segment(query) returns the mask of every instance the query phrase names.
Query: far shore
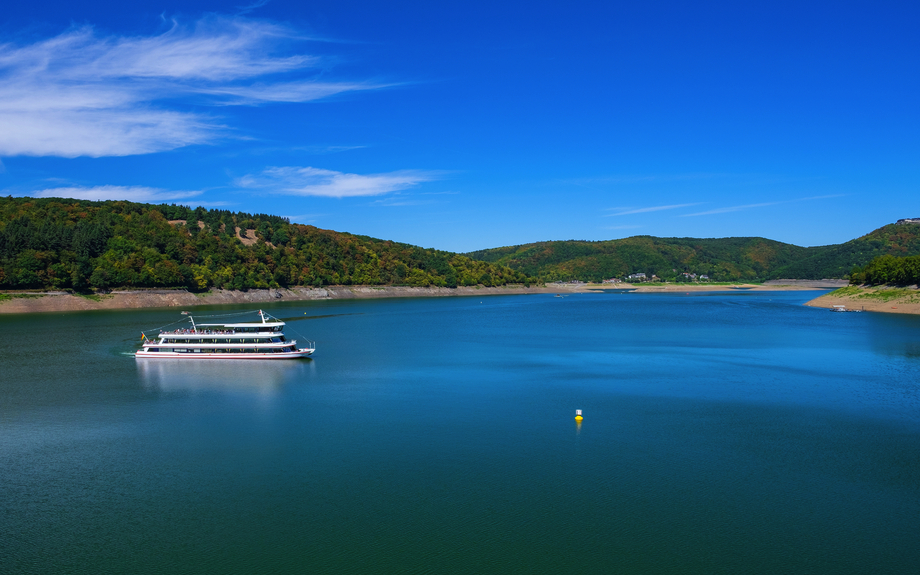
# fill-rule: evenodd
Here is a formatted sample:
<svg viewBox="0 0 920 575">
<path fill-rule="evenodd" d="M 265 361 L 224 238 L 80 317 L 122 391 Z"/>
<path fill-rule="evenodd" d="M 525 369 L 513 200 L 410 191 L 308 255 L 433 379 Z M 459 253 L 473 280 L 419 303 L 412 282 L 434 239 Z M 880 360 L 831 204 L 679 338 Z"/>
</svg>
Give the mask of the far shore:
<svg viewBox="0 0 920 575">
<path fill-rule="evenodd" d="M 771 280 L 761 284 L 739 283 L 669 283 L 605 284 L 603 289 L 634 288 L 636 293 L 682 292 L 706 292 L 729 291 L 795 291 L 837 289 L 848 284 L 846 280 L 825 279 L 827 280 Z M 598 284 L 591 284 L 590 289 L 598 289 Z"/>
<path fill-rule="evenodd" d="M 776 280 L 762 284 L 661 284 L 657 283 L 631 284 L 552 284 L 528 287 L 521 285 L 497 287 L 459 287 L 455 288 L 392 286 L 328 286 L 320 288 L 299 287 L 279 289 L 255 289 L 246 291 L 218 290 L 197 294 L 182 290 L 157 289 L 141 290 L 116 290 L 105 294 L 77 295 L 68 292 L 10 291 L 4 293 L 11 298 L 0 300 L 0 314 L 12 314 L 101 310 L 178 307 L 265 302 L 408 297 L 452 297 L 527 294 L 588 293 L 603 290 L 630 290 L 637 293 L 763 291 L 779 291 L 828 289 L 839 286 L 828 284 L 839 280 L 806 281 L 796 280 Z"/>
</svg>

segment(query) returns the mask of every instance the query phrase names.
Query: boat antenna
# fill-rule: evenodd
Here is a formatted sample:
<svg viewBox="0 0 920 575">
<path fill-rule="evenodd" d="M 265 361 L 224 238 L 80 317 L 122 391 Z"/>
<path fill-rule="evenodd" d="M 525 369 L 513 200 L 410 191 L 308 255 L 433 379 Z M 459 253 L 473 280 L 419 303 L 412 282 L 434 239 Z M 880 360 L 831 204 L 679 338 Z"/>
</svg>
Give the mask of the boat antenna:
<svg viewBox="0 0 920 575">
<path fill-rule="evenodd" d="M 263 325 L 265 323 L 266 323 L 265 315 L 261 309 L 258 312 L 262 320 Z"/>
</svg>

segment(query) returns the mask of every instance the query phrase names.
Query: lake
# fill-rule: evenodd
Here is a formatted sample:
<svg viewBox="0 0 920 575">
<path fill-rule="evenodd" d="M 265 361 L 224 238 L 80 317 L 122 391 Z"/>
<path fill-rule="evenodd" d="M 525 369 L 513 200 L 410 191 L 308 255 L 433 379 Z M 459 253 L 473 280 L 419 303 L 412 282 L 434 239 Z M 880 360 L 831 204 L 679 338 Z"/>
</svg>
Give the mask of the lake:
<svg viewBox="0 0 920 575">
<path fill-rule="evenodd" d="M 801 306 L 817 292 L 638 294 L 612 292 L 592 294 L 295 302 L 268 304 L 262 309 L 287 322 L 287 335 L 317 341 L 313 359 L 269 362 L 134 360 L 142 332 L 183 319 L 176 308 L 0 317 L 0 572 L 7 573 L 751 573 L 916 573 L 920 555 L 920 317 L 865 313 L 835 313 Z M 258 308 L 251 305 L 190 309 L 197 317 Z"/>
</svg>

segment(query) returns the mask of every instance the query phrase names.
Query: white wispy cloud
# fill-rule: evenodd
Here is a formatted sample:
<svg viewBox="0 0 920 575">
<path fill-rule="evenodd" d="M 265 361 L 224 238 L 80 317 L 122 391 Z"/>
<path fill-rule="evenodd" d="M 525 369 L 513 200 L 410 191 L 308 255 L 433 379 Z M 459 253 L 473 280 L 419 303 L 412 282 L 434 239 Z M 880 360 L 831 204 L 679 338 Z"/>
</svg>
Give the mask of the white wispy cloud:
<svg viewBox="0 0 920 575">
<path fill-rule="evenodd" d="M 688 214 L 682 214 L 681 217 L 688 217 L 710 215 L 733 212 L 762 207 L 777 205 L 784 202 L 765 202 L 760 203 L 732 206 Z"/>
<path fill-rule="evenodd" d="M 698 205 L 699 205 L 699 202 L 695 203 L 676 204 L 668 205 L 637 208 L 625 209 L 626 210 L 611 214 L 606 214 L 605 217 L 618 216 L 643 213 L 676 209 Z M 622 211 L 625 208 L 614 208 Z"/>
<path fill-rule="evenodd" d="M 625 185 L 685 181 L 731 177 L 734 174 L 718 173 L 687 173 L 683 174 L 636 174 L 570 178 L 561 179 L 554 181 L 557 183 L 587 186 Z"/>
<path fill-rule="evenodd" d="M 436 204 L 436 202 L 432 200 L 409 199 L 399 196 L 394 196 L 373 201 L 372 204 L 376 206 L 397 207 L 428 205 Z"/>
<path fill-rule="evenodd" d="M 309 213 L 311 214 L 288 215 L 284 215 L 281 217 L 286 217 L 292 222 L 306 224 L 312 223 L 323 217 L 327 216 L 330 214 L 320 213 Z"/>
<path fill-rule="evenodd" d="M 710 210 L 688 214 L 683 214 L 679 217 L 690 217 L 699 216 L 720 214 L 778 205 L 797 202 L 841 197 L 845 194 L 833 194 L 829 195 L 816 196 L 769 202 L 765 202 L 741 205 L 718 208 Z"/>
<path fill-rule="evenodd" d="M 237 14 L 246 14 L 264 6 L 268 4 L 271 0 L 258 0 L 247 5 L 237 7 Z"/>
<path fill-rule="evenodd" d="M 30 193 L 31 196 L 40 198 L 55 197 L 98 201 L 109 200 L 123 200 L 144 203 L 153 203 L 189 199 L 200 195 L 202 191 L 173 191 L 156 188 L 139 186 L 125 186 L 103 185 L 88 187 L 64 187 L 50 188 Z"/>
<path fill-rule="evenodd" d="M 247 175 L 237 179 L 236 183 L 239 187 L 261 189 L 269 192 L 293 195 L 333 197 L 338 198 L 382 195 L 407 189 L 424 182 L 439 179 L 440 172 L 413 170 L 403 170 L 386 173 L 365 175 L 346 173 L 310 167 L 270 167 L 256 175 Z"/>
<path fill-rule="evenodd" d="M 381 88 L 383 84 L 321 81 L 303 74 L 319 72 L 320 58 L 303 54 L 290 54 L 290 45 L 307 39 L 288 27 L 263 21 L 253 21 L 240 16 L 226 17 L 210 16 L 189 25 L 176 23 L 166 32 L 152 36 L 99 36 L 92 27 L 78 27 L 51 38 L 26 45 L 0 44 L 0 155 L 63 156 L 119 156 L 163 151 L 192 144 L 207 144 L 230 133 L 226 126 L 210 115 L 185 111 L 179 102 L 193 97 L 195 104 L 212 106 L 253 105 L 274 102 L 305 102 L 348 91 Z"/>
</svg>

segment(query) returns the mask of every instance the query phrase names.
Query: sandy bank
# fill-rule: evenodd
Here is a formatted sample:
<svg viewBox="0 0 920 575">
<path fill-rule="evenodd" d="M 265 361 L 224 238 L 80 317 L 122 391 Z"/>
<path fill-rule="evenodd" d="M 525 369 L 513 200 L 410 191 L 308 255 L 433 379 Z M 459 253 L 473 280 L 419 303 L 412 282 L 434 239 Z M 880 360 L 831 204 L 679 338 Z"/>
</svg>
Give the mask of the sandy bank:
<svg viewBox="0 0 920 575">
<path fill-rule="evenodd" d="M 821 296 L 806 303 L 807 306 L 830 309 L 836 306 L 845 306 L 845 309 L 888 313 L 920 314 L 920 291 L 916 286 L 909 288 L 894 288 L 886 286 L 871 287 L 861 286 L 853 286 Z"/>
<path fill-rule="evenodd" d="M 453 288 L 388 286 L 329 286 L 321 288 L 300 287 L 285 289 L 251 290 L 247 291 L 217 290 L 202 294 L 195 294 L 182 290 L 122 290 L 99 296 L 83 297 L 64 292 L 8 292 L 13 298 L 0 301 L 0 313 L 29 313 L 116 309 L 182 307 L 205 305 L 290 301 L 408 297 L 478 296 L 551 293 L 587 293 L 607 289 L 629 289 L 639 293 L 746 291 L 773 291 L 827 289 L 827 286 L 813 286 L 780 284 L 768 285 L 741 284 L 729 285 L 683 284 L 619 284 L 615 286 L 591 284 L 563 285 L 553 284 L 548 286 L 464 287 Z"/>
<path fill-rule="evenodd" d="M 114 291 L 105 295 L 82 297 L 63 292 L 37 293 L 22 292 L 7 300 L 0 301 L 0 313 L 27 313 L 117 309 L 174 307 L 188 307 L 203 305 L 338 299 L 361 299 L 405 297 L 477 296 L 540 293 L 557 293 L 559 288 L 513 286 L 505 287 L 460 287 L 456 288 L 381 286 L 329 286 L 322 288 L 312 288 L 300 287 L 285 289 L 251 290 L 247 291 L 217 290 L 202 294 L 195 294 L 182 290 L 160 290 Z"/>
</svg>

